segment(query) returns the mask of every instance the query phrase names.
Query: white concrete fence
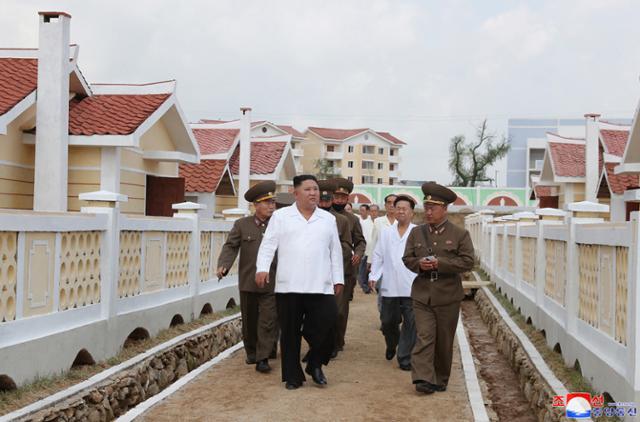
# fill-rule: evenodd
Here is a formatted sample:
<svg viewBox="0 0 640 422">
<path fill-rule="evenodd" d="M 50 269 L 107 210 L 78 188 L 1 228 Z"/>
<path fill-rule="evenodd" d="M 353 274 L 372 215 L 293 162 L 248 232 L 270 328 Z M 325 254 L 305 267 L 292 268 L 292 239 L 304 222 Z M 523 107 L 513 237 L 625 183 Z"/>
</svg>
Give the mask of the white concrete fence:
<svg viewBox="0 0 640 422">
<path fill-rule="evenodd" d="M 544 332 L 548 346 L 560 351 L 567 366 L 574 366 L 577 361 L 583 375 L 599 392 L 607 392 L 617 401 L 640 401 L 640 369 L 638 309 L 640 305 L 640 293 L 638 289 L 640 252 L 638 246 L 640 236 L 637 211 L 632 214 L 632 221 L 624 223 L 607 223 L 601 216 L 609 211 L 606 205 L 582 202 L 569 204 L 567 212 L 554 209 L 540 209 L 533 213 L 526 212 L 495 218 L 492 212 L 488 211 L 471 214 L 465 218 L 466 227 L 470 231 L 481 267 L 490 277 L 500 291 L 507 296 L 528 322 Z"/>
<path fill-rule="evenodd" d="M 121 214 L 114 205 L 119 199 L 117 195 L 103 193 L 84 197 L 92 206 L 83 209 L 81 213 L 48 213 L 0 211 L 0 390 L 13 382 L 20 385 L 39 376 L 48 376 L 71 368 L 73 363 L 104 360 L 117 354 L 127 339 L 153 336 L 174 323 L 187 322 L 205 313 L 222 310 L 238 302 L 237 266 L 231 269 L 229 275 L 219 282 L 215 274 L 215 264 L 232 222 L 200 219 L 196 214 L 197 204 L 174 204 L 175 217 L 134 217 Z"/>
</svg>

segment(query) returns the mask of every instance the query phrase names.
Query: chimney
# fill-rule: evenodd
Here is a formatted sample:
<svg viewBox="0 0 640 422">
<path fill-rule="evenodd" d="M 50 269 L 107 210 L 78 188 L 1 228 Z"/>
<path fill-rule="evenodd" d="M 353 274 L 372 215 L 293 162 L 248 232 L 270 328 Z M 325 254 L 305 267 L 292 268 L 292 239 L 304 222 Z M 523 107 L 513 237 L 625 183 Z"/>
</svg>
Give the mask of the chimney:
<svg viewBox="0 0 640 422">
<path fill-rule="evenodd" d="M 250 160 L 251 138 L 250 134 L 251 128 L 251 113 L 252 109 L 248 107 L 241 107 L 240 132 L 240 142 L 239 165 L 239 179 L 238 202 L 238 208 L 245 210 L 248 210 L 248 203 L 244 198 L 245 192 L 249 189 L 250 169 Z"/>
<path fill-rule="evenodd" d="M 585 114 L 584 116 L 586 120 L 585 128 L 586 132 L 585 137 L 586 144 L 585 151 L 586 155 L 585 160 L 586 167 L 585 174 L 586 178 L 585 195 L 585 201 L 597 202 L 597 196 L 599 169 L 599 120 L 600 114 L 592 114 Z"/>
<path fill-rule="evenodd" d="M 39 12 L 39 32 L 36 119 L 36 139 L 34 189 L 34 211 L 67 211 L 68 144 L 70 49 L 69 45 L 70 35 L 70 15 L 63 12 Z"/>
</svg>

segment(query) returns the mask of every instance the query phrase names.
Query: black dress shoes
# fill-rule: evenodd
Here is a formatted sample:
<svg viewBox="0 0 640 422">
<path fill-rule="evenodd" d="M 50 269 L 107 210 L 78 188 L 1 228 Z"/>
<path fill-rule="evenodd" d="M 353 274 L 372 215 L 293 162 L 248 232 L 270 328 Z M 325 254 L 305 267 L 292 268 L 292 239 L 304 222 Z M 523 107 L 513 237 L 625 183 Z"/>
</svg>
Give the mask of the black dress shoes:
<svg viewBox="0 0 640 422">
<path fill-rule="evenodd" d="M 251 365 L 256 364 L 255 358 L 246 357 L 245 362 L 247 365 Z"/>
<path fill-rule="evenodd" d="M 303 356 L 302 361 L 303 363 L 307 363 L 308 362 L 309 352 L 308 352 Z"/>
<path fill-rule="evenodd" d="M 426 394 L 430 394 L 434 393 L 435 390 L 431 387 L 434 385 L 427 382 L 418 382 L 420 383 L 416 383 L 415 387 L 416 391 L 422 393 Z"/>
<path fill-rule="evenodd" d="M 270 366 L 267 359 L 265 359 L 256 363 L 256 371 L 263 373 L 267 373 L 271 371 L 272 368 Z"/>
<path fill-rule="evenodd" d="M 306 369 L 305 367 L 305 372 L 312 377 L 313 381 L 318 385 L 325 385 L 327 384 L 327 380 L 321 368 L 320 367 L 312 368 L 311 367 L 307 365 Z"/>
<path fill-rule="evenodd" d="M 285 387 L 288 390 L 294 390 L 299 388 L 300 386 L 301 388 L 301 384 L 297 383 L 290 382 L 286 382 Z"/>
<path fill-rule="evenodd" d="M 331 354 L 330 358 L 333 359 L 335 359 L 338 355 L 338 350 L 336 349 L 334 349 Z M 304 362 L 306 362 L 305 360 Z"/>
<path fill-rule="evenodd" d="M 411 368 L 411 364 L 399 364 L 399 368 L 404 371 L 411 371 L 412 367 Z"/>
<path fill-rule="evenodd" d="M 447 386 L 445 385 L 437 385 L 431 384 L 432 389 L 437 392 L 442 392 L 446 391 Z"/>
<path fill-rule="evenodd" d="M 385 354 L 386 361 L 387 360 L 392 360 L 396 353 L 395 349 L 391 349 L 387 348 Z"/>
</svg>

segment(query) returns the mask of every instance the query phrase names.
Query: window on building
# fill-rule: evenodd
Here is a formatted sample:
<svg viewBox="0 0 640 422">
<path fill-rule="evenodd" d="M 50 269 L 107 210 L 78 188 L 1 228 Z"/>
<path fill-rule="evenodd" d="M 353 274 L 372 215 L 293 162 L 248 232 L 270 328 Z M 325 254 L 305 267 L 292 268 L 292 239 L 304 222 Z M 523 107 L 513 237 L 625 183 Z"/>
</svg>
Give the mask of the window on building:
<svg viewBox="0 0 640 422">
<path fill-rule="evenodd" d="M 348 146 L 348 151 L 349 153 L 353 153 L 354 151 L 354 147 L 355 146 L 352 145 Z"/>
<path fill-rule="evenodd" d="M 262 129 L 261 129 L 263 133 L 266 133 L 267 131 L 267 127 L 262 127 Z"/>
<path fill-rule="evenodd" d="M 327 145 L 326 148 L 327 152 L 334 152 L 335 147 L 332 145 Z"/>
<path fill-rule="evenodd" d="M 362 176 L 361 181 L 362 179 L 362 184 L 372 184 L 374 183 L 374 179 L 373 176 Z"/>
<path fill-rule="evenodd" d="M 394 185 L 394 180 L 393 178 L 389 178 L 389 185 Z"/>
<path fill-rule="evenodd" d="M 362 169 L 373 169 L 374 167 L 374 162 L 372 161 L 364 161 L 363 159 L 362 164 Z"/>
<path fill-rule="evenodd" d="M 353 182 L 353 177 L 352 176 L 348 176 L 347 179 L 351 182 Z"/>
<path fill-rule="evenodd" d="M 363 146 L 363 153 L 366 154 L 375 154 L 375 146 Z"/>
<path fill-rule="evenodd" d="M 384 148 L 378 148 L 378 154 L 383 155 L 384 155 Z"/>
<path fill-rule="evenodd" d="M 377 167 L 379 171 L 380 170 L 383 170 L 384 168 L 384 163 L 378 163 Z"/>
<path fill-rule="evenodd" d="M 390 156 L 395 156 L 396 154 L 396 150 L 392 149 L 390 151 Z"/>
<path fill-rule="evenodd" d="M 377 184 L 383 184 L 383 180 L 382 178 L 378 178 L 377 180 Z"/>
<path fill-rule="evenodd" d="M 391 163 L 389 165 L 389 169 L 390 171 L 394 171 L 395 169 L 395 164 Z"/>
<path fill-rule="evenodd" d="M 352 161 L 348 161 L 348 168 L 353 168 L 354 164 L 354 162 Z"/>
</svg>

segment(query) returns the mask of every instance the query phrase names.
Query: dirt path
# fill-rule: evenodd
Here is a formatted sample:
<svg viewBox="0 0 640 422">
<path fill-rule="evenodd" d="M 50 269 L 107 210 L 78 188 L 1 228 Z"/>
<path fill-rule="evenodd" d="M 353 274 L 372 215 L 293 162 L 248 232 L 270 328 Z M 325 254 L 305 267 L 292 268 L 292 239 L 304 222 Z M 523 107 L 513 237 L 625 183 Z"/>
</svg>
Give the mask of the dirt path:
<svg viewBox="0 0 640 422">
<path fill-rule="evenodd" d="M 204 420 L 289 421 L 299 420 L 310 421 L 323 420 L 366 421 L 471 421 L 472 417 L 463 377 L 457 344 L 449 388 L 446 392 L 425 396 L 416 394 L 409 372 L 399 370 L 396 360 L 389 362 L 384 359 L 384 341 L 381 333 L 374 295 L 365 295 L 358 291 L 352 303 L 345 351 L 324 370 L 330 384 L 325 388 L 317 388 L 309 378 L 302 389 L 287 391 L 281 382 L 279 360 L 272 361 L 273 372 L 267 375 L 257 373 L 252 366 L 244 364 L 244 350 L 239 352 L 200 376 L 138 419 L 146 421 Z"/>
<path fill-rule="evenodd" d="M 472 353 L 479 363 L 477 367 L 480 376 L 487 385 L 489 398 L 492 402 L 491 406 L 497 415 L 500 421 L 519 422 L 537 422 L 536 417 L 520 388 L 518 376 L 513 371 L 507 359 L 498 349 L 494 339 L 489 332 L 474 301 L 463 301 L 462 308 L 464 323 L 472 350 Z"/>
</svg>

